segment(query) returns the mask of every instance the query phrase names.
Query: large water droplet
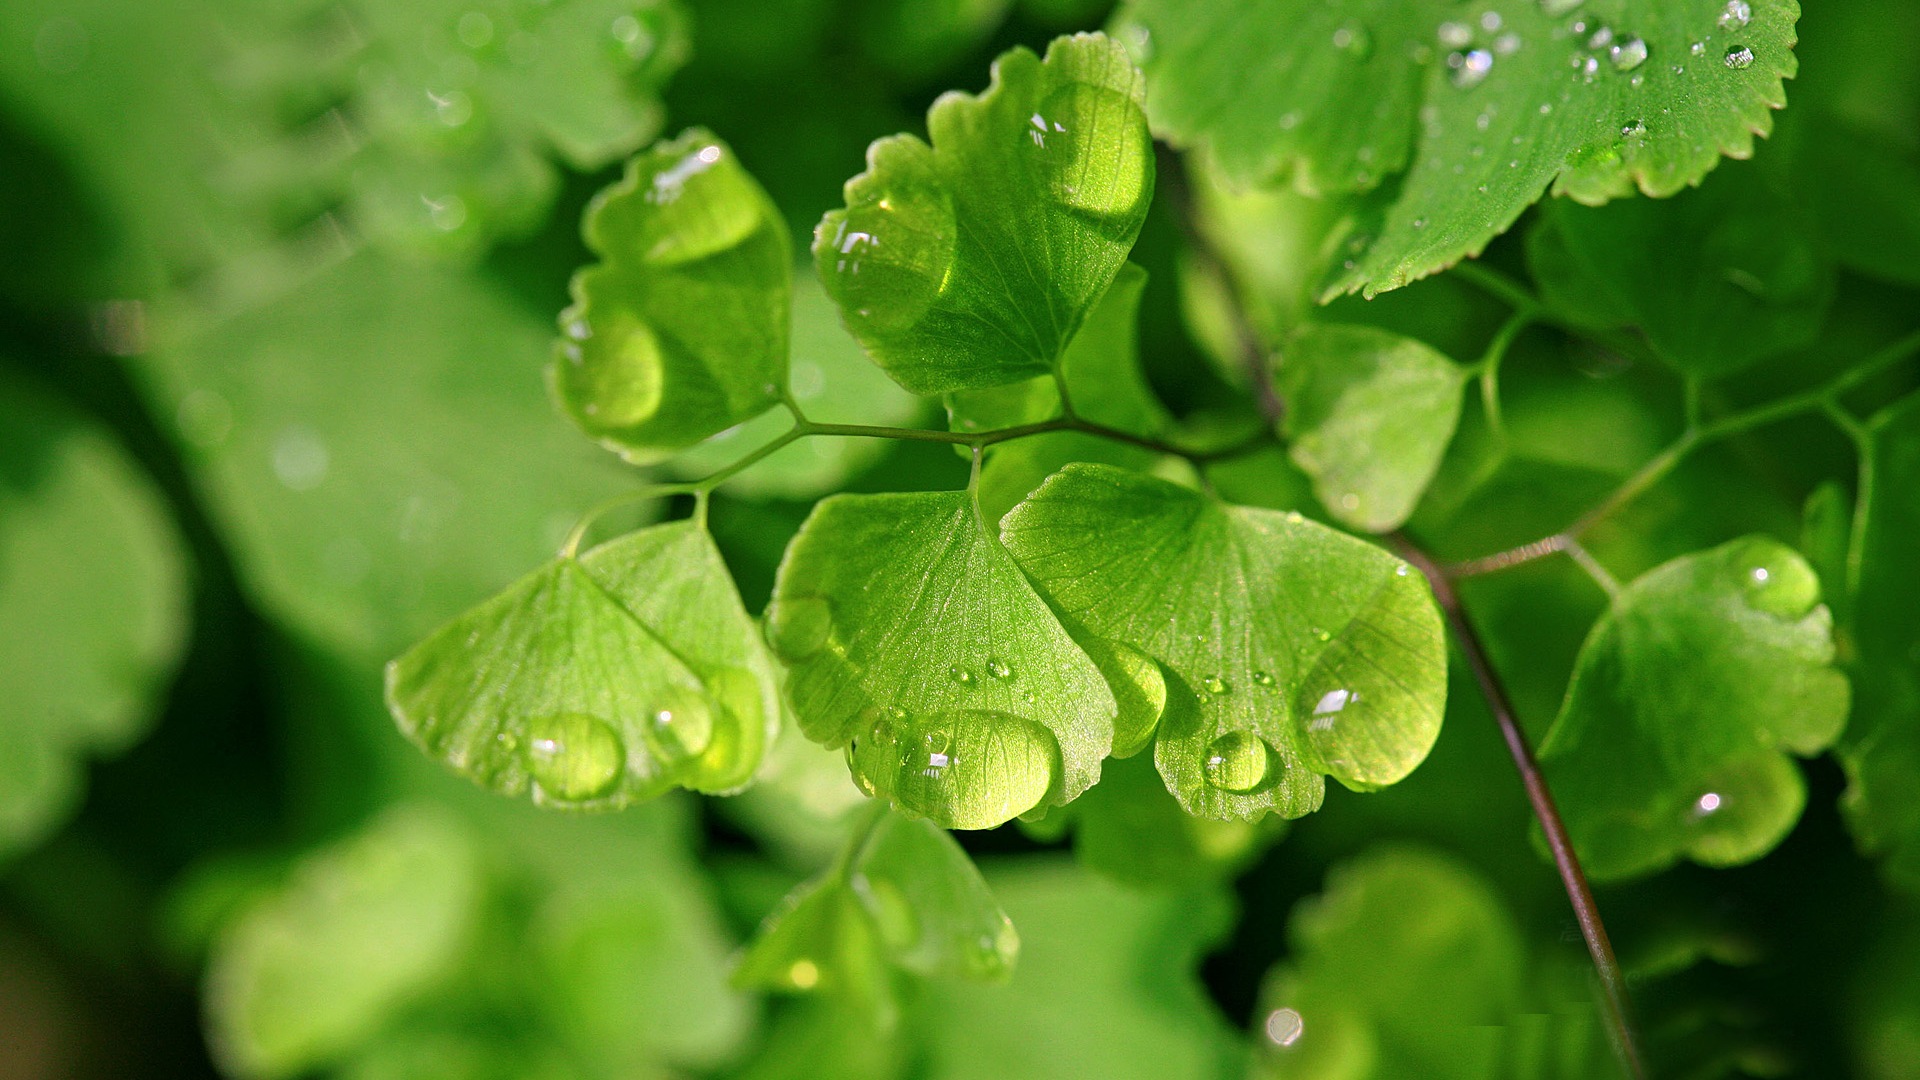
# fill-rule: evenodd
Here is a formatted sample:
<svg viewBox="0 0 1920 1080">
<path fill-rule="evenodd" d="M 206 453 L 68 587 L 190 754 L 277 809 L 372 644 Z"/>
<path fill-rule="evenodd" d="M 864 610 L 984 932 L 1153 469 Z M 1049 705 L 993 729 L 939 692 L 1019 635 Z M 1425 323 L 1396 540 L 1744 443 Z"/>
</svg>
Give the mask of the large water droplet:
<svg viewBox="0 0 1920 1080">
<path fill-rule="evenodd" d="M 1733 555 L 1733 565 L 1737 568 L 1744 600 L 1753 609 L 1783 620 L 1796 621 L 1806 617 L 1819 602 L 1821 589 L 1817 575 L 1801 556 L 1783 544 L 1766 537 L 1755 537 L 1739 543 Z"/>
<path fill-rule="evenodd" d="M 608 792 L 624 769 L 624 753 L 619 736 L 607 722 L 583 713 L 567 713 L 535 719 L 530 726 L 527 752 L 530 771 L 537 786 L 536 796 L 567 802 L 585 801 Z"/>
<path fill-rule="evenodd" d="M 1737 70 L 1749 67 L 1754 62 L 1754 54 L 1748 46 L 1735 46 L 1728 49 L 1724 56 L 1724 63 L 1728 68 Z"/>
<path fill-rule="evenodd" d="M 599 226 L 609 235 L 619 235 L 648 261 L 658 265 L 680 265 L 708 258 L 739 246 L 764 225 L 763 204 L 748 176 L 720 144 L 707 140 L 683 139 L 658 152 L 638 158 L 631 181 L 642 196 L 642 204 L 608 205 Z"/>
<path fill-rule="evenodd" d="M 1090 638 L 1085 643 L 1086 651 L 1100 671 L 1111 689 L 1117 705 L 1113 749 L 1114 757 L 1127 757 L 1139 752 L 1149 744 L 1166 708 L 1167 694 L 1165 675 L 1157 662 L 1133 648 L 1104 639 Z"/>
<path fill-rule="evenodd" d="M 665 701 L 648 716 L 642 730 L 643 739 L 648 748 L 663 765 L 672 768 L 697 757 L 706 751 L 714 736 L 715 721 L 713 711 L 707 702 L 692 694 L 677 694 Z"/>
<path fill-rule="evenodd" d="M 1718 25 L 1723 29 L 1736 30 L 1744 28 L 1751 21 L 1752 9 L 1747 0 L 1727 0 L 1717 20 Z"/>
<path fill-rule="evenodd" d="M 1327 772 L 1350 786 L 1369 787 L 1397 781 L 1422 760 L 1439 731 L 1446 676 L 1444 665 L 1430 660 L 1424 663 L 1390 662 L 1387 658 L 1408 656 L 1412 635 L 1432 635 L 1427 648 L 1438 649 L 1440 633 L 1427 584 L 1421 575 L 1384 574 L 1379 591 L 1316 656 L 1292 695 L 1290 713 L 1307 766 Z"/>
<path fill-rule="evenodd" d="M 789 663 L 798 663 L 815 655 L 827 644 L 832 630 L 832 610 L 828 600 L 815 596 L 776 596 L 767 613 L 767 636 L 769 644 L 780 658 Z"/>
<path fill-rule="evenodd" d="M 1140 209 L 1146 196 L 1152 149 L 1144 113 L 1130 97 L 1105 88 L 1076 83 L 1051 93 L 1029 120 L 1029 141 L 1051 194 L 1063 205 L 1101 217 L 1127 217 Z"/>
<path fill-rule="evenodd" d="M 929 715 L 916 725 L 912 736 L 899 739 L 892 793 L 902 807 L 948 828 L 983 828 L 997 825 L 1033 808 L 1045 797 L 1060 769 L 1058 746 L 1051 734 L 1039 724 L 1008 713 L 988 710 L 965 710 Z"/>
<path fill-rule="evenodd" d="M 1274 755 L 1265 742 L 1251 732 L 1231 731 L 1216 738 L 1207 747 L 1203 760 L 1203 770 L 1207 783 L 1214 788 L 1234 794 L 1250 793 L 1262 787 L 1268 780 Z"/>
<path fill-rule="evenodd" d="M 658 338 L 646 323 L 623 313 L 602 317 L 588 327 L 588 340 L 566 340 L 559 348 L 568 361 L 552 368 L 562 398 L 577 409 L 587 427 L 599 431 L 629 427 L 647 421 L 657 413 L 662 403 L 664 362 Z"/>
<path fill-rule="evenodd" d="M 930 150 L 916 141 L 884 139 L 873 152 L 874 170 L 853 181 L 847 209 L 826 214 L 816 234 L 815 251 L 827 287 L 851 321 L 886 330 L 901 330 L 916 323 L 942 294 L 950 277 L 956 243 L 956 228 L 952 204 L 932 165 Z"/>
<path fill-rule="evenodd" d="M 1644 40 L 1638 37 L 1628 37 L 1612 45 L 1609 49 L 1609 59 L 1616 70 L 1624 72 L 1637 68 L 1648 58 L 1649 50 Z"/>
</svg>

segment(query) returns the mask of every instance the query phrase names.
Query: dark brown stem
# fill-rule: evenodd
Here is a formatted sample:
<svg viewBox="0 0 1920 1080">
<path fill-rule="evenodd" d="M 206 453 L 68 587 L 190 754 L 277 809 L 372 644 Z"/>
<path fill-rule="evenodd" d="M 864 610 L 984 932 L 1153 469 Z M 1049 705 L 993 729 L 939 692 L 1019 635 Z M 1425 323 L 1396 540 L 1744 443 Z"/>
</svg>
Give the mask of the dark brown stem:
<svg viewBox="0 0 1920 1080">
<path fill-rule="evenodd" d="M 1610 1030 L 1620 1057 L 1635 1080 L 1645 1080 L 1647 1074 L 1632 1031 L 1626 984 L 1603 922 L 1570 837 L 1506 691 L 1448 576 L 1428 555 L 1402 534 L 1391 538 L 1398 552 L 1427 576 L 1439 605 L 1499 728 L 1524 785 L 1533 813 L 1541 826 L 1601 984 Z"/>
</svg>

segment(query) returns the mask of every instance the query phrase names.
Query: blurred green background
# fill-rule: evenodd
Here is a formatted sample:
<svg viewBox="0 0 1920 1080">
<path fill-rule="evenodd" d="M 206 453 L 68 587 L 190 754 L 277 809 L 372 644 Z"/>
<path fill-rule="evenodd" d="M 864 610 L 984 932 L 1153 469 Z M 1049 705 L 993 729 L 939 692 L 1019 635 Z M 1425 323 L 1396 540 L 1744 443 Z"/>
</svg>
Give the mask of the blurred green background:
<svg viewBox="0 0 1920 1080">
<path fill-rule="evenodd" d="M 1211 830 L 1168 818 L 1149 775 L 1115 763 L 1069 841 L 1060 826 L 963 834 L 1026 944 L 1011 985 L 906 984 L 904 1036 L 884 1040 L 825 1004 L 739 993 L 726 984 L 734 952 L 783 894 L 830 859 L 855 792 L 835 756 L 787 743 L 774 781 L 732 800 L 677 796 L 612 817 L 550 815 L 474 790 L 403 742 L 380 701 L 380 666 L 403 647 L 548 557 L 585 507 L 635 483 L 634 472 L 572 431 L 551 407 L 541 373 L 569 274 L 590 258 L 577 236 L 581 208 L 638 146 L 698 123 L 729 141 L 805 239 L 878 135 L 917 130 L 934 95 L 983 87 L 993 55 L 1107 21 L 1110 4 L 1055 0 L 7 0 L 0 26 L 0 1080 L 64 1077 L 1209 1077 L 1243 1074 L 1268 969 L 1289 961 L 1309 979 L 1427 988 L 1493 964 L 1568 1063 L 1512 1064 L 1514 1075 L 1583 1076 L 1596 1059 L 1583 953 L 1557 882 L 1531 845 L 1520 787 L 1479 701 L 1457 692 L 1435 755 L 1410 781 L 1378 795 L 1331 791 L 1324 810 L 1283 830 Z M 1920 938 L 1842 828 L 1839 767 L 1812 761 L 1806 817 L 1772 857 L 1736 871 L 1687 868 L 1601 891 L 1660 1056 L 1675 1076 L 1920 1077 Z M 1630 359 L 1544 331 L 1523 337 L 1509 365 L 1507 420 L 1520 449 L 1494 484 L 1447 483 L 1474 469 L 1475 409 L 1417 527 L 1445 557 L 1473 556 L 1556 529 L 1672 437 L 1681 407 L 1671 379 Z M 1746 531 L 1800 538 L 1802 504 L 1821 481 L 1853 470 L 1845 441 L 1812 420 L 1703 454 L 1594 542 L 1620 576 Z M 1808 11 L 1784 129 L 1745 170 L 1786 177 L 1852 129 L 1911 159 L 1920 125 L 1920 76 L 1902 53 L 1920 34 L 1912 4 Z M 751 610 L 763 605 L 784 545 L 820 493 L 958 487 L 966 464 L 943 446 L 816 441 L 788 452 L 716 499 L 711 523 Z M 1209 284 L 1165 171 L 1136 259 L 1147 269 L 1140 352 L 1155 390 L 1194 431 L 1245 423 L 1248 405 L 1218 364 Z M 1479 584 L 1469 594 L 1536 737 L 1554 714 L 1576 649 L 1605 597 L 1570 565 L 1548 562 Z M 1726 391 L 1736 403 L 1806 384 L 1909 325 L 1919 303 L 1898 255 L 1848 264 L 1819 335 Z M 942 425 L 945 418 L 874 375 L 805 271 L 796 311 L 796 389 L 827 420 Z M 1407 889 L 1477 942 L 1459 964 L 1363 947 L 1334 915 L 1289 931 L 1288 911 L 1324 889 L 1380 905 Z M 1466 360 L 1478 352 L 1506 309 L 1452 276 L 1364 302 L 1340 300 L 1332 317 L 1392 327 Z M 1310 205 L 1238 205 L 1196 173 L 1194 201 L 1242 239 L 1258 315 L 1284 325 L 1301 288 L 1286 262 L 1258 263 L 1314 224 Z M 1230 498 L 1312 511 L 1302 480 L 1279 460 L 1255 460 L 1215 477 Z M 673 467 L 696 473 L 752 444 L 741 432 Z M 1517 231 L 1486 258 L 1517 273 L 1525 264 Z"/>
</svg>

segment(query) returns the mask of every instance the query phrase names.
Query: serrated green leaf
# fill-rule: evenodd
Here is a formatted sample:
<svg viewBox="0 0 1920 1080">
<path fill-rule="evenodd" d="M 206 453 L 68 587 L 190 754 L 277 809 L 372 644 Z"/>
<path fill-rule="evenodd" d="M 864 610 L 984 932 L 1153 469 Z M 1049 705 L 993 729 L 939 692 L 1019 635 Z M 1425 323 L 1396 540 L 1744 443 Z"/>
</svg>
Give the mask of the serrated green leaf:
<svg viewBox="0 0 1920 1080">
<path fill-rule="evenodd" d="M 1257 1048 L 1252 1073 L 1255 1078 L 1440 1078 L 1616 1076 L 1611 1055 L 1581 1016 L 1554 1020 L 1522 1014 L 1529 1001 L 1530 965 L 1518 925 L 1498 895 L 1479 876 L 1447 857 L 1419 848 L 1390 846 L 1373 849 L 1330 870 L 1325 891 L 1296 905 L 1287 923 L 1292 959 L 1268 972 L 1255 1015 Z"/>
<path fill-rule="evenodd" d="M 305 859 L 284 889 L 252 906 L 217 940 L 206 978 L 210 1044 L 226 1071 L 240 1077 L 290 1077 L 333 1063 L 388 1022 L 389 1014 L 454 965 L 472 932 L 481 893 L 480 866 L 472 838 L 451 821 L 424 811 L 395 810 L 357 835 Z"/>
<path fill-rule="evenodd" d="M 553 552 L 581 511 L 632 484 L 627 471 L 556 422 L 539 382 L 551 324 L 495 284 L 436 265 L 410 265 L 363 253 L 268 302 L 200 327 L 155 317 L 155 351 L 144 360 L 157 416 L 168 420 L 248 590 L 267 614 L 305 637 L 369 662 L 382 662 Z"/>
<path fill-rule="evenodd" d="M 153 698 L 181 655 L 187 632 L 187 587 L 183 551 L 157 491 L 106 433 L 45 393 L 0 372 L 0 576 L 0 685 L 6 688 L 0 708 L 0 861 L 50 832 L 78 801 L 86 757 L 119 753 L 141 736 L 155 710 Z"/>
<path fill-rule="evenodd" d="M 777 403 L 788 374 L 791 256 L 784 217 L 724 144 L 698 128 L 634 157 L 621 180 L 598 195 L 584 217 L 583 236 L 603 261 L 580 271 L 572 281 L 573 304 L 560 315 L 562 330 L 551 369 L 556 395 L 580 428 L 635 462 L 656 460 L 758 415 Z"/>
<path fill-rule="evenodd" d="M 1276 382 L 1287 408 L 1282 425 L 1292 461 L 1313 478 L 1316 496 L 1336 520 L 1356 529 L 1383 534 L 1404 524 L 1436 471 L 1457 424 L 1466 372 L 1443 354 L 1416 340 L 1373 327 L 1310 323 L 1274 359 Z"/>
<path fill-rule="evenodd" d="M 836 496 L 820 503 L 795 537 L 780 567 L 768 616 L 768 640 L 790 670 L 788 690 L 803 730 L 818 743 L 849 748 L 849 765 L 860 784 L 908 811 L 952 828 L 989 828 L 1043 805 L 1068 801 L 1093 783 L 1114 739 L 1115 701 L 1100 673 L 1036 594 L 962 492 Z"/>
<path fill-rule="evenodd" d="M 1847 720 L 1850 694 L 1847 679 L 1833 668 L 1832 624 L 1816 575 L 1800 555 L 1769 537 L 1753 536 L 1664 564 L 1626 586 L 1588 636 L 1559 716 L 1541 745 L 1540 759 L 1589 874 L 1602 880 L 1646 873 L 1685 858 L 1715 867 L 1755 860 L 1776 845 L 1797 821 L 1805 799 L 1805 784 L 1788 754 L 1813 755 L 1834 742 Z"/>
<path fill-rule="evenodd" d="M 1914 618 L 1915 604 L 1920 602 L 1920 573 L 1916 573 L 1912 539 L 1920 530 L 1920 513 L 1912 494 L 1920 488 L 1920 396 L 1910 396 L 1878 416 L 1870 449 L 1875 489 L 1866 507 L 1853 614 L 1858 694 L 1855 716 L 1837 753 L 1850 781 L 1841 805 L 1860 849 L 1884 859 L 1887 876 L 1908 891 L 1920 891 L 1920 768 L 1920 626 Z"/>
<path fill-rule="evenodd" d="M 779 723 L 778 682 L 705 529 L 689 521 L 650 528 L 602 546 L 582 560 L 558 559 L 434 633 L 388 667 L 387 700 L 402 730 L 429 753 L 485 787 L 552 805 L 610 808 L 653 797 L 672 784 L 718 793 L 739 788 L 753 776 Z"/>
<path fill-rule="evenodd" d="M 1136 0 L 1124 15 L 1122 38 L 1136 41 L 1153 90 L 1148 106 L 1158 133 L 1209 148 L 1231 178 L 1251 185 L 1289 179 L 1307 192 L 1377 191 L 1373 209 L 1354 227 L 1326 293 L 1390 290 L 1477 253 L 1547 189 L 1592 204 L 1640 191 L 1662 197 L 1698 181 L 1725 155 L 1745 158 L 1771 125 L 1770 110 L 1785 105 L 1783 80 L 1794 75 L 1795 0 L 1763 0 L 1735 7 L 1713 0 L 1604 0 L 1578 5 L 1499 0 L 1468 12 L 1444 0 L 1418 2 L 1267 0 L 1257 5 Z"/>
<path fill-rule="evenodd" d="M 815 276 L 803 273 L 793 280 L 793 338 L 789 388 L 796 403 L 813 422 L 908 426 L 924 411 L 925 402 L 899 387 L 870 361 L 841 323 L 839 312 Z M 815 498 L 828 493 L 881 458 L 891 447 L 885 439 L 817 437 L 799 440 L 729 480 L 718 490 L 742 498 Z M 786 410 L 775 409 L 729 429 L 674 457 L 668 467 L 678 476 L 701 479 L 738 460 L 788 431 L 794 419 Z"/>
<path fill-rule="evenodd" d="M 1019 47 L 996 60 L 989 90 L 976 97 L 949 93 L 927 115 L 931 145 L 906 134 L 877 141 L 869 150 L 867 171 L 846 183 L 846 209 L 829 211 L 817 230 L 813 249 L 820 273 L 853 332 L 876 362 L 908 390 L 928 394 L 1001 385 L 1048 373 L 1125 261 L 1151 202 L 1154 164 L 1142 101 L 1143 80 L 1119 46 L 1100 34 L 1056 39 L 1043 61 Z"/>
<path fill-rule="evenodd" d="M 1136 323 L 1141 295 L 1147 280 L 1145 271 L 1130 262 L 1121 271 L 1060 358 L 1059 373 L 1078 417 L 1148 438 L 1163 434 L 1173 421 L 1146 381 L 1138 359 Z M 1156 459 L 1154 452 L 1104 437 L 1061 431 L 988 446 L 977 487 L 982 509 L 995 521 L 1059 468 L 1072 461 L 1091 461 L 1144 469 Z M 951 428 L 966 433 L 1047 421 L 1062 414 L 1059 385 L 1053 377 L 1043 376 L 1022 383 L 946 395 Z"/>
<path fill-rule="evenodd" d="M 1296 516 L 1225 504 L 1172 483 L 1106 466 L 1069 465 L 1002 521 L 1007 548 L 1075 631 L 1128 646 L 1157 662 L 1167 673 L 1166 715 L 1160 719 L 1154 757 L 1167 786 L 1190 812 L 1210 817 L 1254 819 L 1273 811 L 1294 818 L 1319 808 L 1326 774 L 1360 790 L 1395 783 L 1419 764 L 1439 733 L 1447 668 L 1439 617 L 1423 579 L 1387 552 Z"/>
<path fill-rule="evenodd" d="M 1591 208 L 1560 201 L 1548 206 L 1528 236 L 1529 261 L 1542 294 L 1553 307 L 1595 330 L 1629 326 L 1643 332 L 1655 353 L 1683 374 L 1715 378 L 1813 341 L 1833 294 L 1833 269 L 1817 248 L 1814 232 L 1792 203 L 1771 188 L 1752 166 L 1731 166 L 1718 172 L 1698 188 L 1664 200 L 1629 199 Z"/>
</svg>

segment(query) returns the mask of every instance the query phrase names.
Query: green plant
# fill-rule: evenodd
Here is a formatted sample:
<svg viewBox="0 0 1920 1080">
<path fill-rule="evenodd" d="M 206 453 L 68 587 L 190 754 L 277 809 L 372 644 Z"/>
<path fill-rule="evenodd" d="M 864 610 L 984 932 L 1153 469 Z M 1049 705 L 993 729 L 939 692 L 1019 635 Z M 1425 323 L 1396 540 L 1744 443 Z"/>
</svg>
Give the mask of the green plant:
<svg viewBox="0 0 1920 1080">
<path fill-rule="evenodd" d="M 181 953 L 205 958 L 212 1050 L 233 1076 L 1917 1076 L 1908 898 L 1920 881 L 1920 94 L 1887 44 L 1912 14 L 1863 2 L 1803 17 L 1792 0 L 1132 0 L 1102 30 L 1087 4 L 786 0 L 776 18 L 753 4 L 291 5 L 155 17 L 196 41 L 203 24 L 315 62 L 236 65 L 210 128 L 238 165 L 225 203 L 130 162 L 46 79 L 14 79 L 128 211 L 81 283 L 35 287 L 52 297 L 147 289 L 156 328 L 139 389 L 166 418 L 211 525 L 182 510 L 194 552 L 231 552 L 243 590 L 285 634 L 271 663 L 305 766 L 309 822 L 274 851 L 199 859 L 169 887 L 166 924 Z M 63 634 L 0 643 L 34 720 L 0 772 L 0 842 L 25 846 L 55 826 L 80 749 L 124 741 L 181 642 L 179 540 L 68 407 L 0 382 L 8 408 L 47 419 L 0 433 L 0 612 Z M 924 135 L 885 135 L 814 227 L 823 180 L 937 82 L 978 80 L 926 110 Z M 385 666 L 385 710 L 424 753 L 541 813 L 443 781 L 380 725 L 372 669 Z M 40 67 L 57 74 L 76 46 L 59 15 L 24 19 Z M 546 414 L 528 358 L 544 349 L 552 400 L 607 455 L 578 447 Z M 996 853 L 1071 845 L 1083 868 Z M 1193 973 L 1252 1022 L 1224 1025 Z M 302 124 L 347 124 L 358 136 L 331 148 Z M 1786 922 L 1726 914 L 1731 892 Z M 796 269 L 795 226 L 812 227 L 811 265 Z"/>
</svg>

